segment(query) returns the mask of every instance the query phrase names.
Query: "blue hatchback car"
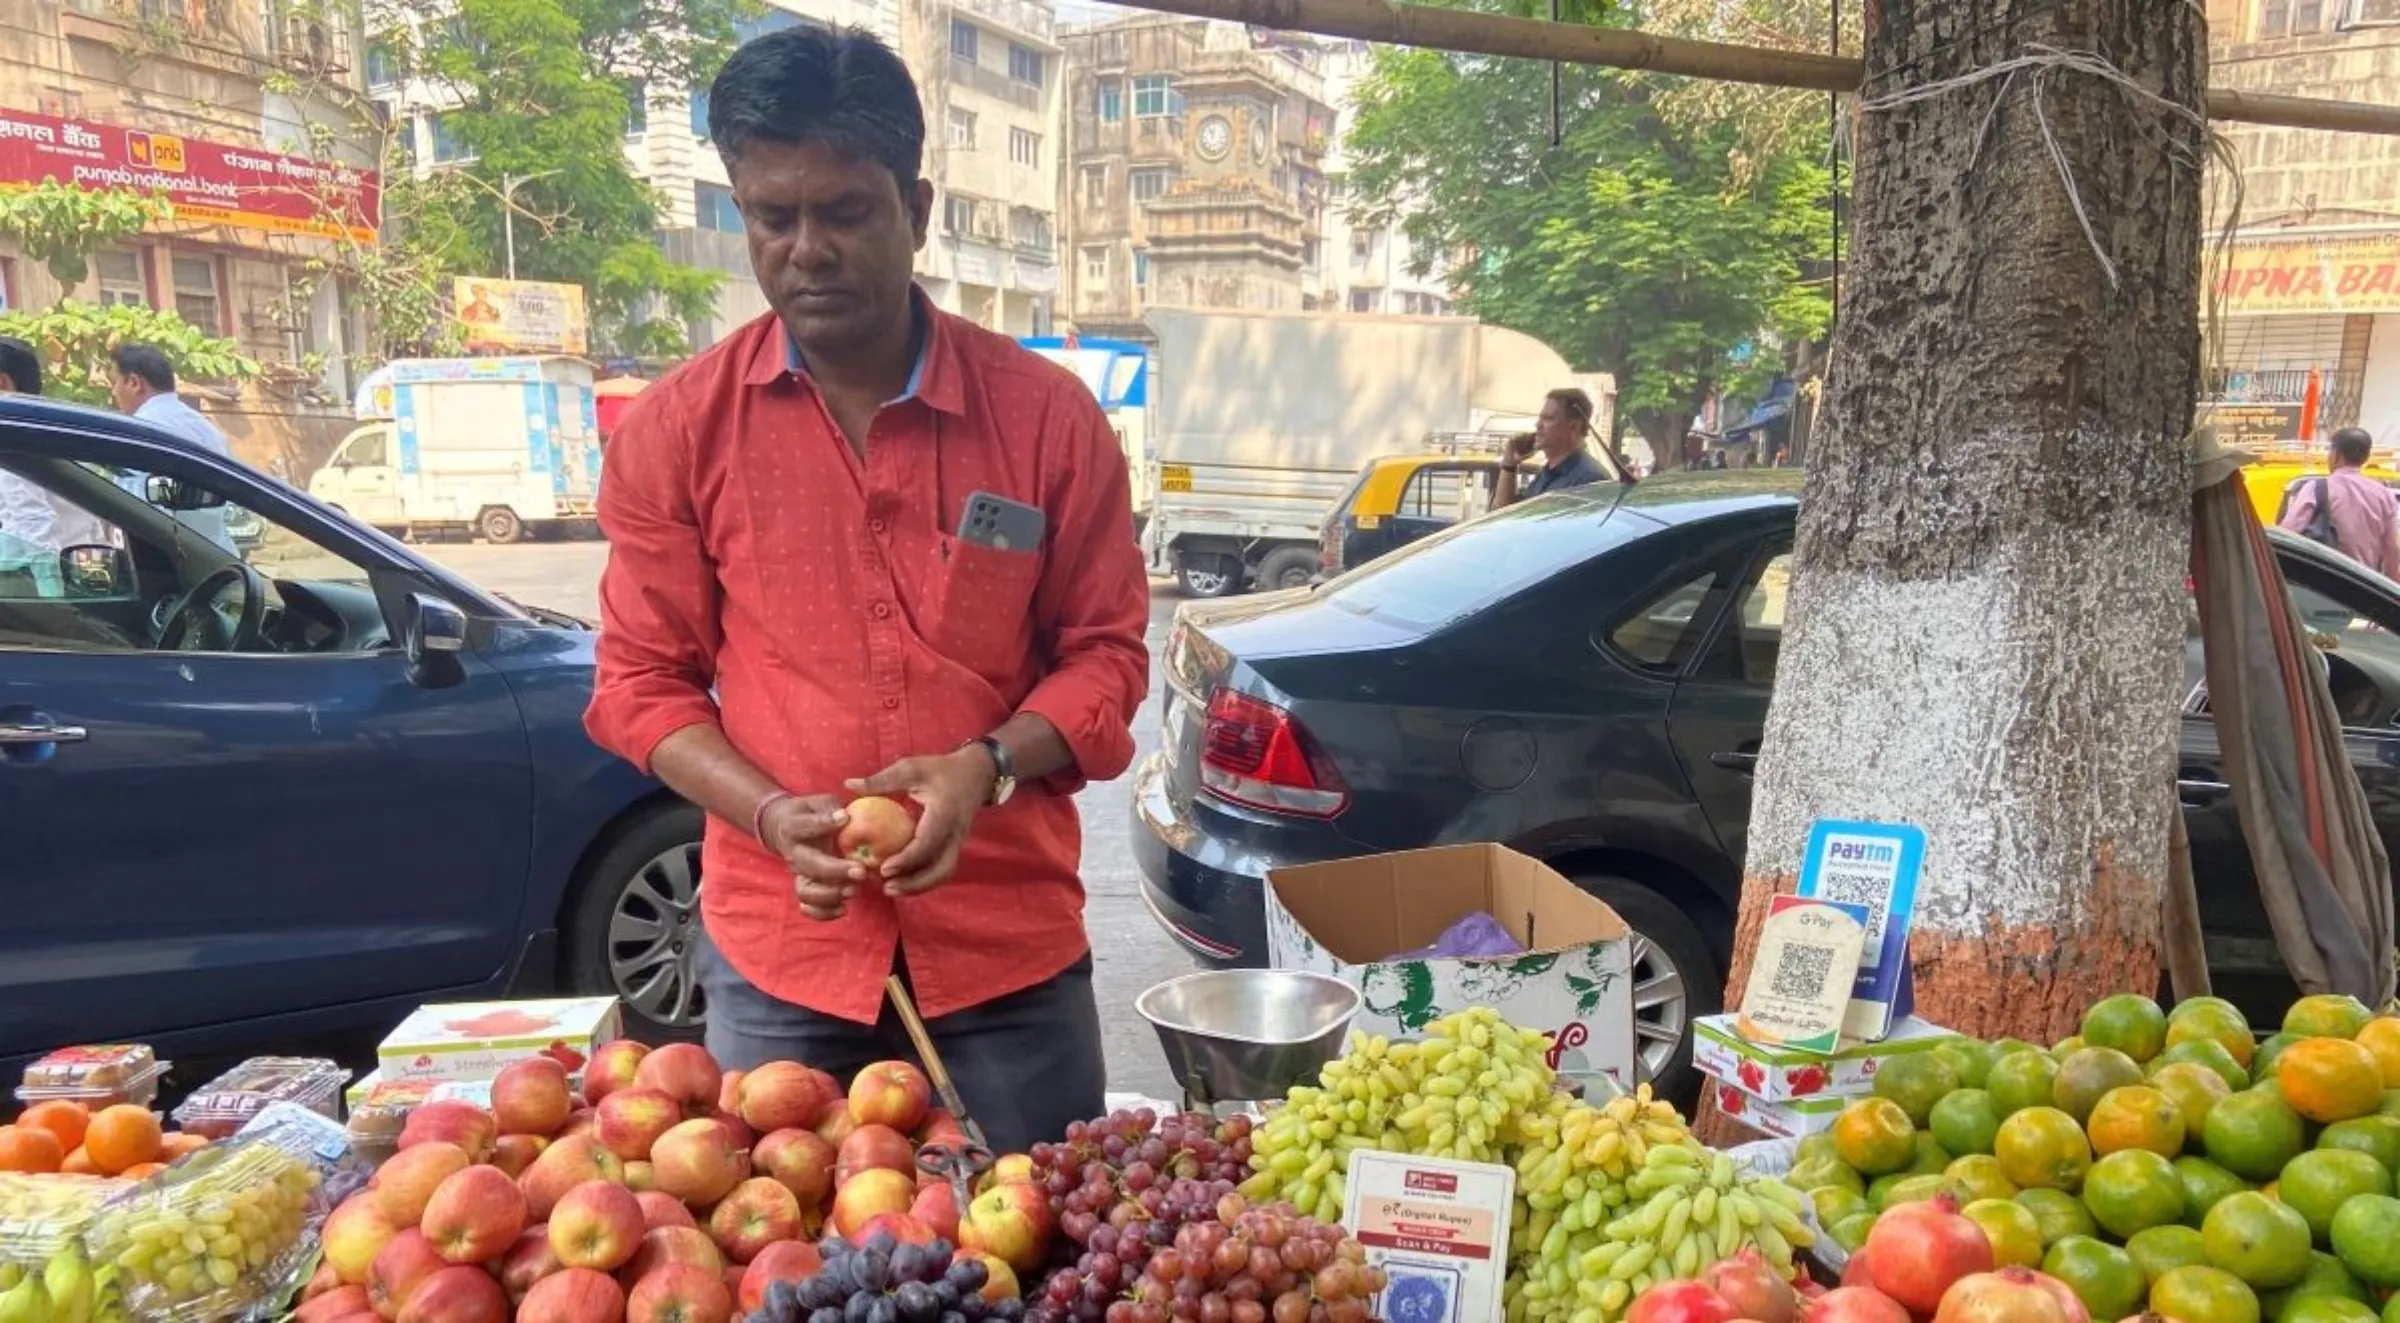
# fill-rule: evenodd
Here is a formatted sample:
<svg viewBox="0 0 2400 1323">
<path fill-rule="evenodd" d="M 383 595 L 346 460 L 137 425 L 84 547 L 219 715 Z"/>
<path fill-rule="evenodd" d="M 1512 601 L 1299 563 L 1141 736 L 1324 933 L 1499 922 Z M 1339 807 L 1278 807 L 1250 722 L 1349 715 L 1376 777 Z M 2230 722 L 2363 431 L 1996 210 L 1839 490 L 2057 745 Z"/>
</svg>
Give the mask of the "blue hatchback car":
<svg viewBox="0 0 2400 1323">
<path fill-rule="evenodd" d="M 59 1044 L 137 1040 L 195 1058 L 387 1027 L 420 1001 L 573 992 L 623 995 L 635 1033 L 688 1035 L 700 1022 L 684 939 L 698 921 L 700 813 L 584 736 L 595 637 L 589 624 L 495 597 L 278 481 L 118 415 L 10 396 L 0 407 L 0 719 L 0 1078 Z"/>
</svg>

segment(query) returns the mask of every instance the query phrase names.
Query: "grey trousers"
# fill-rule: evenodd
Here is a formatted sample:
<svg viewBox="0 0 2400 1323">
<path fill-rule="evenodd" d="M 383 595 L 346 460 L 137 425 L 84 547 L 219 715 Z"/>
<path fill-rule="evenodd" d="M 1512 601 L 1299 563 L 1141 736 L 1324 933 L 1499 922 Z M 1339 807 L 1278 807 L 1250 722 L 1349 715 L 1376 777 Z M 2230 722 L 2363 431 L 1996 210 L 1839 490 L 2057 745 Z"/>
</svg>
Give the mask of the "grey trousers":
<svg viewBox="0 0 2400 1323">
<path fill-rule="evenodd" d="M 927 1022 L 927 1029 L 961 1097 L 995 1153 L 1022 1152 L 1037 1142 L 1058 1140 L 1069 1122 L 1102 1115 L 1106 1074 L 1089 954 L 1046 982 Z M 795 1060 L 834 1075 L 845 1087 L 860 1068 L 881 1060 L 917 1061 L 917 1054 L 897 1014 L 887 1001 L 873 1027 L 825 1015 L 774 997 L 749 984 L 708 942 L 696 953 L 707 1013 L 706 1046 L 723 1068 L 748 1070 L 770 1060 Z"/>
</svg>

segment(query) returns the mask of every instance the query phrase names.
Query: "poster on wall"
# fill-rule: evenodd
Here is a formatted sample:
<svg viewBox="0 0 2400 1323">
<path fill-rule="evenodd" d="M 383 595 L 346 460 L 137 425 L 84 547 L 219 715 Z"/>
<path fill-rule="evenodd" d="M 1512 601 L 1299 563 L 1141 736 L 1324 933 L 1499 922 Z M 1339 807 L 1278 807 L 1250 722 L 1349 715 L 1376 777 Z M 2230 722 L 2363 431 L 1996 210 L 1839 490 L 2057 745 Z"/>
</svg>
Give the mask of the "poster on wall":
<svg viewBox="0 0 2400 1323">
<path fill-rule="evenodd" d="M 465 277 L 454 277 L 452 294 L 454 315 L 470 352 L 555 353 L 580 355 L 586 352 L 588 335 L 583 288 L 572 284 Z"/>
<path fill-rule="evenodd" d="M 2214 283 L 2225 316 L 2329 314 L 2361 315 L 2400 312 L 2400 232 L 2237 240 L 2214 267 Z"/>
<path fill-rule="evenodd" d="M 230 146 L 147 129 L 61 119 L 24 111 L 0 109 L 0 187 L 55 181 L 94 191 L 121 190 L 164 195 L 179 221 L 213 223 L 274 233 L 346 238 L 363 243 L 375 243 L 380 222 L 380 181 L 375 171 L 250 148 Z"/>
</svg>

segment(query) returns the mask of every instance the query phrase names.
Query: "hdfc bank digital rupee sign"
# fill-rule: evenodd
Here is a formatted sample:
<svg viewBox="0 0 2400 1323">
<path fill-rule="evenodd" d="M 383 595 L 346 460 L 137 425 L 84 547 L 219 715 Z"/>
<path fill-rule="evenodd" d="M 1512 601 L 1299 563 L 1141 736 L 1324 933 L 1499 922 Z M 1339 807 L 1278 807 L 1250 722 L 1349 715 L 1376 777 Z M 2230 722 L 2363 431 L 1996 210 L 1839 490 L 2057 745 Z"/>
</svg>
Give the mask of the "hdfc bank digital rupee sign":
<svg viewBox="0 0 2400 1323">
<path fill-rule="evenodd" d="M 0 109 L 0 188 L 53 181 L 91 190 L 121 189 L 164 196 L 177 218 L 274 233 L 341 237 L 373 243 L 380 223 L 380 182 L 375 171 L 250 148 L 235 147 L 144 130 Z"/>
</svg>

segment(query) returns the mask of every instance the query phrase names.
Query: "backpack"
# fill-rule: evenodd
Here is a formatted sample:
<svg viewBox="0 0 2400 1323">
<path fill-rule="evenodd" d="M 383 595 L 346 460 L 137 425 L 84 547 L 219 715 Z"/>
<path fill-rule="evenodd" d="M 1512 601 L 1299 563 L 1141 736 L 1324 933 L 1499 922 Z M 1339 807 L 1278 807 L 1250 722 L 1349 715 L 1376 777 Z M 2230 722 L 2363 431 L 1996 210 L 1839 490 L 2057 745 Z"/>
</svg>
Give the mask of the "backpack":
<svg viewBox="0 0 2400 1323">
<path fill-rule="evenodd" d="M 2301 532 L 2301 537 L 2339 551 L 2339 542 L 2331 516 L 2328 480 L 2324 478 L 2314 479 L 2313 487 L 2316 500 L 2311 517 Z"/>
</svg>

